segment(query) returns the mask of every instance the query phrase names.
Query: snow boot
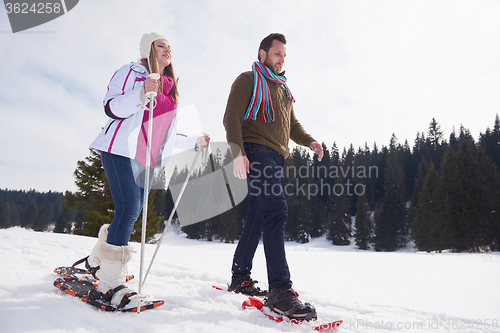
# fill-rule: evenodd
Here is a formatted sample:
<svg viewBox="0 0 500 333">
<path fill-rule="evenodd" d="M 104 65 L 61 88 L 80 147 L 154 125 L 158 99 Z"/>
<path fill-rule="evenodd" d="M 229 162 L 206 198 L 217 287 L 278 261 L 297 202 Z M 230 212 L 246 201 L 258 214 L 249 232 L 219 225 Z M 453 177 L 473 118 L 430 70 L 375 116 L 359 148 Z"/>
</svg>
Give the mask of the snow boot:
<svg viewBox="0 0 500 333">
<path fill-rule="evenodd" d="M 233 281 L 228 287 L 228 291 L 238 293 L 249 296 L 264 297 L 270 293 L 266 290 L 262 290 L 254 285 L 259 282 L 251 279 L 249 275 L 244 278 L 237 281 Z"/>
<path fill-rule="evenodd" d="M 74 263 L 71 267 L 77 270 L 76 266 L 83 263 L 87 272 L 91 273 L 94 278 L 98 279 L 95 274 L 100 268 L 100 260 L 96 253 L 99 247 L 106 242 L 108 234 L 108 230 L 109 224 L 105 224 L 101 226 L 98 236 L 98 240 L 92 251 L 88 256 L 81 259 Z M 127 275 L 126 282 L 131 280 L 135 277 L 132 275 Z"/>
<path fill-rule="evenodd" d="M 96 256 L 96 252 L 100 245 L 106 242 L 108 231 L 109 224 L 105 224 L 101 226 L 98 236 L 98 241 L 92 250 L 91 254 L 75 262 L 71 267 L 77 270 L 76 266 L 80 264 L 84 263 L 86 271 L 92 274 L 93 277 L 97 279 L 95 274 L 100 267 L 100 259 Z"/>
<path fill-rule="evenodd" d="M 85 262 L 85 265 L 87 269 L 93 276 L 97 278 L 95 274 L 100 267 L 100 260 L 96 255 L 96 253 L 98 249 L 102 244 L 106 243 L 107 235 L 108 237 L 108 232 L 109 224 L 103 224 L 100 229 L 98 236 L 98 240 L 91 253 L 88 257 L 84 258 Z M 73 266 L 77 266 L 78 262 L 73 265 Z"/>
<path fill-rule="evenodd" d="M 140 297 L 132 290 L 125 285 L 128 280 L 127 269 L 127 265 L 132 258 L 132 248 L 129 246 L 120 246 L 112 245 L 106 242 L 108 225 L 103 225 L 100 230 L 99 235 L 99 239 L 92 252 L 87 259 L 87 263 L 95 273 L 93 274 L 99 281 L 97 288 L 88 295 L 89 302 L 108 303 L 121 311 L 134 308 L 146 306 L 155 305 L 155 307 L 163 304 L 163 301 L 154 301 Z"/>
<path fill-rule="evenodd" d="M 303 304 L 298 298 L 297 293 L 291 288 L 293 284 L 289 283 L 281 288 L 275 288 L 271 289 L 269 294 L 265 300 L 264 305 L 277 313 L 285 316 L 291 319 L 308 321 L 317 319 L 317 314 L 314 306 L 308 303 Z"/>
</svg>

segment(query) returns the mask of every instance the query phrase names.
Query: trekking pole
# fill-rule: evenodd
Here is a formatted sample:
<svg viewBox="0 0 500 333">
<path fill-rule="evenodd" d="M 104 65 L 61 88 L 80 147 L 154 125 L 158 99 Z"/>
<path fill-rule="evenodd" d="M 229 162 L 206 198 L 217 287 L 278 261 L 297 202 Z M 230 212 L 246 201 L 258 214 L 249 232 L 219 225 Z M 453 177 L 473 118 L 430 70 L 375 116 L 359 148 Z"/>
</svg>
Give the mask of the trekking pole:
<svg viewBox="0 0 500 333">
<path fill-rule="evenodd" d="M 153 112 L 156 100 L 157 92 L 153 91 L 149 91 L 144 95 L 150 99 L 148 127 L 147 140 L 146 164 L 145 169 L 144 190 L 142 222 L 141 239 L 140 273 L 139 286 L 139 295 L 143 294 L 142 293 L 142 283 L 141 283 L 143 271 L 143 267 L 145 251 L 146 229 L 147 220 L 148 202 L 149 189 L 150 171 L 150 166 L 151 162 L 150 160 L 152 140 L 153 118 Z M 147 78 L 156 80 L 160 79 L 160 75 L 156 73 L 150 74 Z M 140 301 L 137 308 L 137 312 L 140 313 Z"/>
<path fill-rule="evenodd" d="M 158 242 L 156 249 L 154 253 L 147 271 L 141 284 L 144 284 L 156 256 L 162 243 L 164 237 L 174 215 L 179 204 L 181 198 L 189 180 L 201 151 L 206 148 L 199 147 L 195 157 L 184 182 L 181 188 L 181 190 L 177 198 L 168 220 L 161 236 Z M 208 150 L 208 146 L 206 149 Z"/>
</svg>

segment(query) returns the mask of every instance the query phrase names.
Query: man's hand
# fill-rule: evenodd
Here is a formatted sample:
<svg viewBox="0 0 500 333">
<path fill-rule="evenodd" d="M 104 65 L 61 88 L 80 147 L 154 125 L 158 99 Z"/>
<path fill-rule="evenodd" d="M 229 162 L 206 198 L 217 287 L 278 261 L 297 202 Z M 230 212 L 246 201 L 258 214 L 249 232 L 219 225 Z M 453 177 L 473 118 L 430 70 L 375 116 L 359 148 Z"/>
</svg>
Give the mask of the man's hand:
<svg viewBox="0 0 500 333">
<path fill-rule="evenodd" d="M 242 179 L 246 179 L 249 172 L 249 163 L 250 165 L 248 158 L 245 156 L 239 156 L 234 159 L 233 164 L 233 168 L 234 176 L 237 178 Z"/>
<path fill-rule="evenodd" d="M 312 141 L 310 145 L 311 150 L 319 156 L 317 157 L 318 161 L 321 161 L 322 159 L 324 154 L 323 150 L 322 145 L 315 141 Z"/>
</svg>

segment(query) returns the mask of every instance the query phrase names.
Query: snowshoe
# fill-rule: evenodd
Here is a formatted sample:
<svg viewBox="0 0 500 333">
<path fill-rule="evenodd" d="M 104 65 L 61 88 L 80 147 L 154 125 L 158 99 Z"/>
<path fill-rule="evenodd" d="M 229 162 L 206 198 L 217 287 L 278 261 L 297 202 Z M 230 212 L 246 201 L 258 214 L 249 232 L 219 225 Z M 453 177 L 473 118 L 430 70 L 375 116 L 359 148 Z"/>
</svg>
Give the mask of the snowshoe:
<svg viewBox="0 0 500 333">
<path fill-rule="evenodd" d="M 306 320 L 300 319 L 291 319 L 285 316 L 276 314 L 276 312 L 271 311 L 269 308 L 264 306 L 264 302 L 260 299 L 254 297 L 250 297 L 242 303 L 243 310 L 252 309 L 256 309 L 260 311 L 265 317 L 275 322 L 279 323 L 284 322 L 293 325 L 301 326 L 306 327 L 310 327 L 313 331 L 330 332 L 335 331 L 340 328 L 343 323 L 342 319 L 331 322 L 327 322 L 317 325 L 310 325 L 306 324 Z"/>
<path fill-rule="evenodd" d="M 240 293 L 244 295 L 258 297 L 265 297 L 270 293 L 266 290 L 262 290 L 254 285 L 259 282 L 251 279 L 249 275 L 247 277 L 239 281 L 232 282 L 228 287 L 228 291 L 236 293 Z"/>
<path fill-rule="evenodd" d="M 303 304 L 298 298 L 298 294 L 291 288 L 291 284 L 288 284 L 280 288 L 273 288 L 265 299 L 264 306 L 269 308 L 276 313 L 283 315 L 291 319 L 311 321 L 317 319 L 316 309 L 311 304 L 307 303 Z"/>
<path fill-rule="evenodd" d="M 79 279 L 73 276 L 65 278 L 61 277 L 54 281 L 54 286 L 60 289 L 70 295 L 79 298 L 83 301 L 104 311 L 121 312 L 136 312 L 139 301 L 141 304 L 140 310 L 142 311 L 158 307 L 164 304 L 164 301 L 159 300 L 151 301 L 138 298 L 135 292 L 127 293 L 124 295 L 119 305 L 115 305 L 111 304 L 111 300 L 114 294 L 127 286 L 121 286 L 104 294 L 97 292 L 97 288 L 98 284 L 84 279 Z"/>
<path fill-rule="evenodd" d="M 97 281 L 89 271 L 85 269 L 78 268 L 71 266 L 63 266 L 55 268 L 54 272 L 60 275 L 65 278 L 69 279 L 70 278 L 75 278 L 92 282 L 96 282 Z"/>
</svg>

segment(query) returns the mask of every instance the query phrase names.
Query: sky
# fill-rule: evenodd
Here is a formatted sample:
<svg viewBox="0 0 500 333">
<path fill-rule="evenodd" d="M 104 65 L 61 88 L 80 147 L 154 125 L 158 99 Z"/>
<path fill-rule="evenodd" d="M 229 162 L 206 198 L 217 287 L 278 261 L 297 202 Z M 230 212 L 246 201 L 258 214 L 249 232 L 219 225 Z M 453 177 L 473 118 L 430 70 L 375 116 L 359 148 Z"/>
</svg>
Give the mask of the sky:
<svg viewBox="0 0 500 333">
<path fill-rule="evenodd" d="M 480 133 L 493 126 L 496 115 L 500 110 L 500 1 L 480 0 L 253 0 L 249 1 L 217 0 L 177 1 L 171 0 L 139 2 L 130 0 L 82 0 L 70 11 L 55 20 L 22 32 L 12 33 L 5 7 L 0 8 L 0 61 L 2 65 L 0 87 L 0 189 L 55 191 L 76 191 L 73 176 L 77 163 L 89 154 L 88 147 L 108 120 L 101 106 L 108 82 L 118 68 L 139 58 L 139 43 L 142 33 L 156 31 L 166 36 L 172 47 L 173 63 L 179 79 L 180 100 L 179 111 L 180 122 L 187 129 L 195 122 L 216 141 L 225 141 L 222 120 L 231 84 L 241 72 L 251 70 L 260 41 L 271 32 L 281 32 L 287 37 L 286 78 L 296 101 L 294 108 L 299 121 L 314 138 L 330 147 L 335 142 L 339 148 L 388 145 L 393 132 L 401 143 L 408 141 L 411 147 L 418 133 L 426 133 L 433 117 L 437 120 L 446 137 L 463 125 L 477 140 Z M 196 110 L 198 117 L 182 117 L 183 107 Z"/>
</svg>

